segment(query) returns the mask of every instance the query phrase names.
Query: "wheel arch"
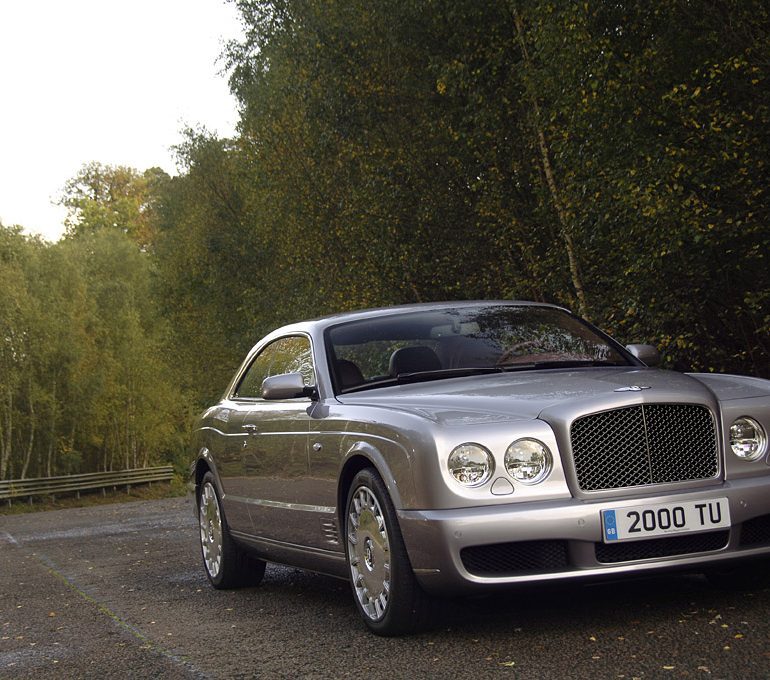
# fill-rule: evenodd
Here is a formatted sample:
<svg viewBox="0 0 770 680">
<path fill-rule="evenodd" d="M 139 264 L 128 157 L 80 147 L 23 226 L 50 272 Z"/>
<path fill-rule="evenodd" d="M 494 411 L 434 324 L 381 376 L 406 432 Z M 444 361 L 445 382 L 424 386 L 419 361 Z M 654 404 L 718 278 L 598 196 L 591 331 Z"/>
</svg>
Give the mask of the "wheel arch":
<svg viewBox="0 0 770 680">
<path fill-rule="evenodd" d="M 215 479 L 220 494 L 224 495 L 222 484 L 209 450 L 204 446 L 200 451 L 196 460 L 191 469 L 191 479 L 194 489 L 194 496 L 196 500 L 198 499 L 203 478 L 207 472 L 211 472 Z"/>
<path fill-rule="evenodd" d="M 363 469 L 368 468 L 374 469 L 383 481 L 393 504 L 396 509 L 402 508 L 402 495 L 397 481 L 390 471 L 390 466 L 380 450 L 366 442 L 359 442 L 351 448 L 346 457 L 338 478 L 337 495 L 337 505 L 339 526 L 344 528 L 344 514 L 346 510 L 347 497 L 354 477 Z"/>
</svg>

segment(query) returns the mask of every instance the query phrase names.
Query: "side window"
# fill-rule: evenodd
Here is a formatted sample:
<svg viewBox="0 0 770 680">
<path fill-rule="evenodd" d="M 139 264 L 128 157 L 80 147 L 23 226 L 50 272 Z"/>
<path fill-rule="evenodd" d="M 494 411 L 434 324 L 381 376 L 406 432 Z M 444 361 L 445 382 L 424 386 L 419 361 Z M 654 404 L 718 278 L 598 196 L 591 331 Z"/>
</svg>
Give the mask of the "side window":
<svg viewBox="0 0 770 680">
<path fill-rule="evenodd" d="M 267 378 L 276 375 L 298 372 L 302 374 L 304 384 L 308 386 L 315 385 L 315 377 L 310 340 L 303 336 L 289 336 L 274 341 L 265 347 L 254 359 L 244 375 L 236 389 L 234 396 L 244 398 L 260 398 L 263 381 Z"/>
</svg>

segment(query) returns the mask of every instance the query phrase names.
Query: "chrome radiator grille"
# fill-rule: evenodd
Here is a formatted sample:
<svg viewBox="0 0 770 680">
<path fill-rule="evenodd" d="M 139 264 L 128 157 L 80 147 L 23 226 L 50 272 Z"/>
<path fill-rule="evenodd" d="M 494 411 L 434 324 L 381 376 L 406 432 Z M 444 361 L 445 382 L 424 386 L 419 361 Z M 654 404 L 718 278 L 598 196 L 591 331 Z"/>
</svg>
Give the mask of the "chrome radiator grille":
<svg viewBox="0 0 770 680">
<path fill-rule="evenodd" d="M 580 490 L 593 491 L 713 478 L 718 474 L 718 452 L 714 421 L 708 408 L 696 405 L 666 404 L 649 404 L 629 407 L 593 414 L 576 419 L 572 424 L 570 432 L 573 457 Z"/>
</svg>

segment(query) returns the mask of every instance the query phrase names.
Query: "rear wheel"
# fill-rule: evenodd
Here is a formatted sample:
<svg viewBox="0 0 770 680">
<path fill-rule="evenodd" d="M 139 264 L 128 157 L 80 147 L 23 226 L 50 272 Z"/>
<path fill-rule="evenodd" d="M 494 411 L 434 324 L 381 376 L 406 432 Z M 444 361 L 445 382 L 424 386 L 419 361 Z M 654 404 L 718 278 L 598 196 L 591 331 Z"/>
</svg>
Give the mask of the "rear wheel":
<svg viewBox="0 0 770 680">
<path fill-rule="evenodd" d="M 355 603 L 367 627 L 377 635 L 394 636 L 412 632 L 426 623 L 430 607 L 429 600 L 417 582 L 407 555 L 394 508 L 381 478 L 375 470 L 368 468 L 359 472 L 353 480 L 347 498 L 345 520 L 346 551 Z"/>
<path fill-rule="evenodd" d="M 198 496 L 198 510 L 201 548 L 204 566 L 209 581 L 216 589 L 226 589 L 259 584 L 263 577 L 266 565 L 264 561 L 252 557 L 232 539 L 222 507 L 214 476 L 211 472 L 207 472 L 202 480 Z"/>
</svg>

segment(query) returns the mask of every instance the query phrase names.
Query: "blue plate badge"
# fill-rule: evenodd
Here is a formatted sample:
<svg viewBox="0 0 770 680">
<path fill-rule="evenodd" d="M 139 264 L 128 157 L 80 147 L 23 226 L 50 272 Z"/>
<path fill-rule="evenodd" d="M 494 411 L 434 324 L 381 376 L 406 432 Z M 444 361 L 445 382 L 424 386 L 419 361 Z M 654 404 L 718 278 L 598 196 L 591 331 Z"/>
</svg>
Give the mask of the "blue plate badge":
<svg viewBox="0 0 770 680">
<path fill-rule="evenodd" d="M 618 535 L 616 519 L 615 510 L 608 510 L 603 513 L 603 521 L 605 542 L 618 540 Z"/>
</svg>

